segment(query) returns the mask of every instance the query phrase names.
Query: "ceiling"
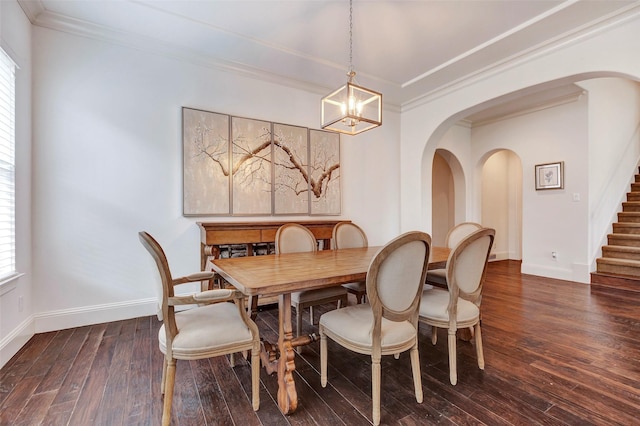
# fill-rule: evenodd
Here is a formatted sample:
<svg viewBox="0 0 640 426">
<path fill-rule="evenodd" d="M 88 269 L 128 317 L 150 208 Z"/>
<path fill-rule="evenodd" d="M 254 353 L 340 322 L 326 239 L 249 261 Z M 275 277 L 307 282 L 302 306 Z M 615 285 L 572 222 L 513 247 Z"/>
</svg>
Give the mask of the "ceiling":
<svg viewBox="0 0 640 426">
<path fill-rule="evenodd" d="M 322 95 L 345 83 L 349 61 L 349 2 L 345 0 L 237 0 L 233 1 L 67 0 L 18 0 L 33 24 L 64 31 L 107 39 L 113 42 L 164 52 L 256 78 L 302 88 Z M 458 81 L 495 68 L 516 57 L 561 43 L 568 37 L 592 31 L 596 28 L 640 9 L 640 1 L 596 0 L 469 0 L 411 1 L 355 0 L 353 4 L 353 64 L 359 84 L 383 93 L 385 105 L 399 107 L 433 94 Z"/>
</svg>

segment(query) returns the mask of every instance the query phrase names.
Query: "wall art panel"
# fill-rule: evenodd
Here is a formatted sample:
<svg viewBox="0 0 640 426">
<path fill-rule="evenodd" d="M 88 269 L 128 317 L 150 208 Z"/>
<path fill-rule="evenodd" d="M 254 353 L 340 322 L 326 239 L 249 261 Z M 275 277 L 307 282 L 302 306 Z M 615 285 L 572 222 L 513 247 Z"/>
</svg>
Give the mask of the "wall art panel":
<svg viewBox="0 0 640 426">
<path fill-rule="evenodd" d="M 183 216 L 314 215 L 339 215 L 341 210 L 340 177 L 340 135 L 333 132 L 309 129 L 305 127 L 234 116 L 182 107 L 183 133 Z"/>
</svg>

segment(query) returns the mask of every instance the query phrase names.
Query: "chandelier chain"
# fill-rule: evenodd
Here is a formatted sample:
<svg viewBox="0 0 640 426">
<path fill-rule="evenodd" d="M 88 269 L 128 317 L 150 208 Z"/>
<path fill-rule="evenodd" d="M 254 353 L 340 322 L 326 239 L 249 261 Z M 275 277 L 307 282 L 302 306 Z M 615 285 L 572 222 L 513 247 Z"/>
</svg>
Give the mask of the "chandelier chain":
<svg viewBox="0 0 640 426">
<path fill-rule="evenodd" d="M 321 115 L 322 119 L 322 128 L 349 135 L 355 135 L 382 125 L 382 94 L 358 85 L 355 81 L 356 73 L 353 68 L 353 0 L 349 0 L 349 60 L 347 78 L 347 83 L 322 99 Z"/>
<path fill-rule="evenodd" d="M 354 1 L 350 0 L 350 4 L 349 29 L 349 74 L 353 73 L 353 39 L 352 41 L 353 35 L 353 2 Z"/>
</svg>

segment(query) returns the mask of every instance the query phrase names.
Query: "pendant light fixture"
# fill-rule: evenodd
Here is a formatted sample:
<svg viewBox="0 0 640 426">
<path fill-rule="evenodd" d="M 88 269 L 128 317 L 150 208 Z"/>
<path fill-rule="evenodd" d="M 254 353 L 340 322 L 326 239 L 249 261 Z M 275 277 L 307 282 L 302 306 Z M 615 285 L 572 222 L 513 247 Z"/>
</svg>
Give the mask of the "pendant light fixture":
<svg viewBox="0 0 640 426">
<path fill-rule="evenodd" d="M 326 96 L 322 100 L 322 128 L 350 135 L 355 135 L 382 125 L 382 94 L 355 84 L 356 73 L 353 69 L 353 9 L 352 0 L 350 0 L 349 21 L 349 69 L 347 75 L 348 79 L 346 84 Z"/>
</svg>

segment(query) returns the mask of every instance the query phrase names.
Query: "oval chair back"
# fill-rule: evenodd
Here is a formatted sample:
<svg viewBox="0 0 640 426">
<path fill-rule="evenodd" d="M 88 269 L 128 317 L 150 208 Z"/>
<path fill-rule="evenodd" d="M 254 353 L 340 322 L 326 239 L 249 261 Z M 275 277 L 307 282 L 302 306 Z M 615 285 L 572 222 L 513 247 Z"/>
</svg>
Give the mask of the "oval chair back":
<svg viewBox="0 0 640 426">
<path fill-rule="evenodd" d="M 336 249 L 353 248 L 368 247 L 368 241 L 365 232 L 357 225 L 350 222 L 340 222 L 334 226 L 332 233 L 333 248 Z"/>
<path fill-rule="evenodd" d="M 302 225 L 294 223 L 289 223 L 284 225 L 283 225 L 277 230 L 275 240 L 275 247 L 276 253 L 314 252 L 317 251 L 317 242 L 312 232 L 307 228 Z"/>
</svg>

